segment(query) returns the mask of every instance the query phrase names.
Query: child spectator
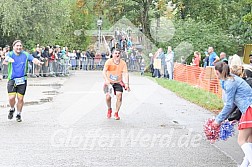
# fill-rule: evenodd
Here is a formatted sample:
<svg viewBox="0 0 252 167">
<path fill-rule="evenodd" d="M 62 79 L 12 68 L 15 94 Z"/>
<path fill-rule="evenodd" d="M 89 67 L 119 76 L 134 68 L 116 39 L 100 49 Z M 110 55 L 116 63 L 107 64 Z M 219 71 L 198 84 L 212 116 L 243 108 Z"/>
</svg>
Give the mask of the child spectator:
<svg viewBox="0 0 252 167">
<path fill-rule="evenodd" d="M 199 67 L 201 58 L 201 56 L 200 52 L 196 51 L 194 53 L 194 57 L 192 65 L 195 66 Z"/>
</svg>

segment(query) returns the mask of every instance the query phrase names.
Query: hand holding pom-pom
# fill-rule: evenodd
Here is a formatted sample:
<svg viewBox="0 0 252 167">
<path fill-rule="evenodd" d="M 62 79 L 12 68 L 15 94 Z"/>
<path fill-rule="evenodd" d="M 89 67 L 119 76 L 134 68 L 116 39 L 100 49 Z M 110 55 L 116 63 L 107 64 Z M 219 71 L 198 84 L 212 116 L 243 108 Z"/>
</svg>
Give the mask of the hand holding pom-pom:
<svg viewBox="0 0 252 167">
<path fill-rule="evenodd" d="M 232 137 L 234 135 L 235 129 L 234 131 L 234 126 L 235 122 L 231 122 L 227 121 L 220 124 L 222 125 L 220 125 L 213 119 L 208 119 L 205 124 L 204 127 L 204 131 L 207 139 L 211 141 L 209 142 L 212 144 L 217 140 L 219 139 L 223 140 L 227 140 L 227 138 Z"/>
<path fill-rule="evenodd" d="M 227 140 L 227 138 L 232 137 L 234 134 L 234 124 L 230 122 L 227 121 L 227 122 L 222 123 L 220 129 L 220 139 L 223 140 Z"/>
<path fill-rule="evenodd" d="M 214 122 L 214 119 L 208 119 L 205 124 L 204 127 L 204 131 L 207 138 L 212 144 L 217 140 L 219 139 L 220 131 L 220 126 L 216 126 Z"/>
</svg>

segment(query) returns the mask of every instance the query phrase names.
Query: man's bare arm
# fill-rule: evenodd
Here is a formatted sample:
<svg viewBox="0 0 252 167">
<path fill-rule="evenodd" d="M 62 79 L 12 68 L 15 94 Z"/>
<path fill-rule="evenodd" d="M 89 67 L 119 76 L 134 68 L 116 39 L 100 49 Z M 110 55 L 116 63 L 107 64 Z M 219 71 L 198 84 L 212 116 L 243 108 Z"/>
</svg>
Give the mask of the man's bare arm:
<svg viewBox="0 0 252 167">
<path fill-rule="evenodd" d="M 32 62 L 37 65 L 41 65 L 44 64 L 44 63 L 40 61 L 36 58 L 34 58 Z"/>
<path fill-rule="evenodd" d="M 110 84 L 109 78 L 108 80 L 106 73 L 107 73 L 107 71 L 104 67 L 103 72 L 103 77 L 105 81 L 105 84 L 108 85 Z"/>
</svg>

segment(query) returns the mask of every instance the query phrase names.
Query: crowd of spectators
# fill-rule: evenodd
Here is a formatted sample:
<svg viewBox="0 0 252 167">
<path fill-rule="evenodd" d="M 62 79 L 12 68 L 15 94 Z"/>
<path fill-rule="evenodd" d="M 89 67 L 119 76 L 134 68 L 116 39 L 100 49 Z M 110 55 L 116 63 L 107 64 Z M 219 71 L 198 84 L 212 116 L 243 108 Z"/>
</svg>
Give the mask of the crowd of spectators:
<svg viewBox="0 0 252 167">
<path fill-rule="evenodd" d="M 28 72 L 29 76 L 34 77 L 44 77 L 69 76 L 69 70 L 87 70 L 85 71 L 94 70 L 102 70 L 106 60 L 111 57 L 109 52 L 103 53 L 98 52 L 90 48 L 86 50 L 80 50 L 82 49 L 74 50 L 69 50 L 68 47 L 63 47 L 58 45 L 52 46 L 48 46 L 44 47 L 37 44 L 35 48 L 31 50 L 25 50 L 29 53 L 34 57 L 45 63 L 41 66 L 35 65 L 31 63 L 28 64 Z M 122 57 L 127 63 L 129 70 L 134 71 L 140 71 L 140 64 L 142 60 L 142 52 L 140 52 L 132 46 L 121 51 Z M 10 46 L 6 45 L 5 47 L 0 47 L 0 59 L 1 61 L 0 66 L 0 70 L 3 80 L 7 78 L 8 69 L 7 65 L 3 65 L 2 63 L 7 53 L 11 50 Z M 123 49 L 123 45 L 119 47 Z"/>
</svg>

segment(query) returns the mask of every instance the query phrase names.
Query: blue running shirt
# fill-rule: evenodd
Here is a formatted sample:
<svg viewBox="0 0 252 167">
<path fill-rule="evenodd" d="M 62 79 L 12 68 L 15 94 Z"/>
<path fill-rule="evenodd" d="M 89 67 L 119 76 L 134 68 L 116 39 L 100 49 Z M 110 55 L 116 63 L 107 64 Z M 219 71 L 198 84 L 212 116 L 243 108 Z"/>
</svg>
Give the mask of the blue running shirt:
<svg viewBox="0 0 252 167">
<path fill-rule="evenodd" d="M 15 78 L 25 77 L 26 80 L 26 76 L 28 68 L 28 61 L 33 61 L 34 57 L 28 53 L 24 51 L 21 52 L 20 55 L 17 55 L 12 51 L 7 54 L 7 57 L 14 59 L 14 62 L 12 63 L 9 62 L 8 65 L 8 80 L 13 80 Z"/>
</svg>

